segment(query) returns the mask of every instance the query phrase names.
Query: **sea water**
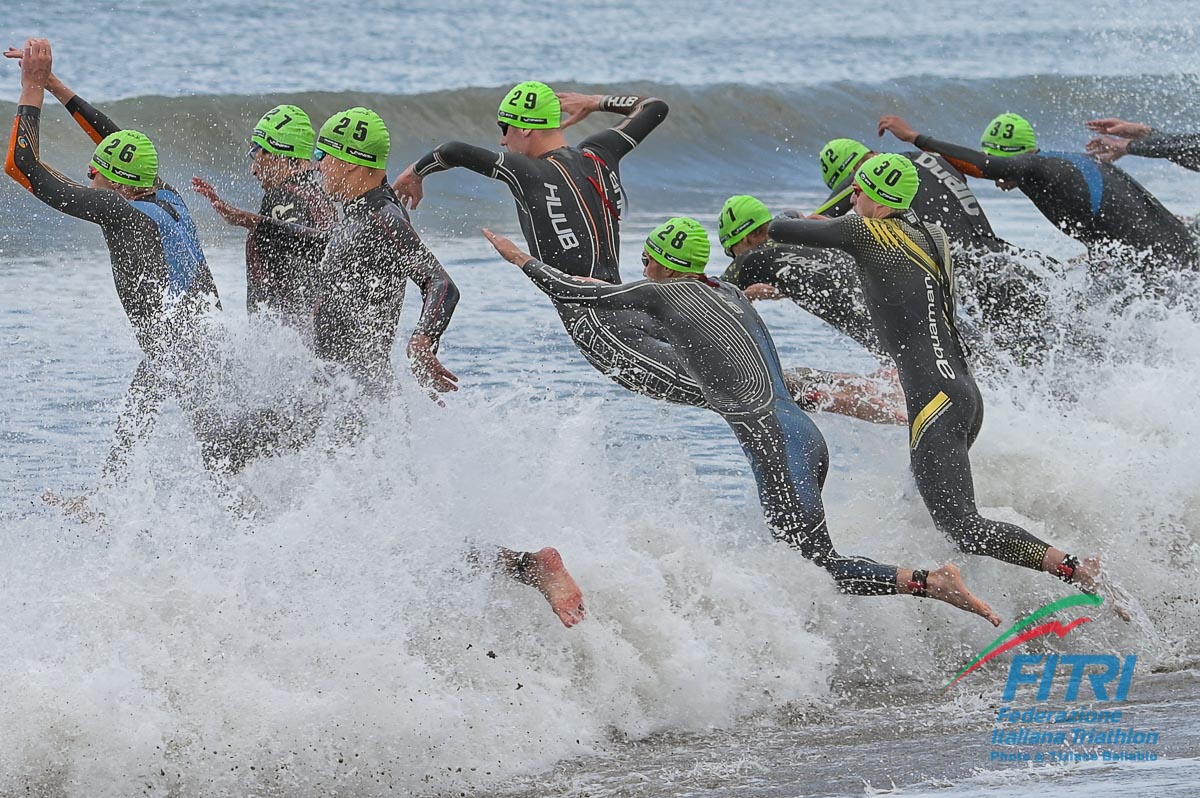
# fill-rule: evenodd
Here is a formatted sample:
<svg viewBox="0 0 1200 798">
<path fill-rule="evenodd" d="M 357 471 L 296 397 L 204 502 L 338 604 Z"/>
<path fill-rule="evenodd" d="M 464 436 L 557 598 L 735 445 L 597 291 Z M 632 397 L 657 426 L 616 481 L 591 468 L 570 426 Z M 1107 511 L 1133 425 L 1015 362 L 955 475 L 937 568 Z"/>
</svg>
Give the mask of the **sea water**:
<svg viewBox="0 0 1200 798">
<path fill-rule="evenodd" d="M 464 293 L 441 353 L 462 384 L 440 409 L 403 376 L 401 396 L 372 411 L 366 439 L 354 447 L 319 446 L 253 464 L 229 487 L 206 476 L 187 422 L 170 404 L 123 486 L 101 486 L 90 505 L 104 516 L 81 523 L 40 500 L 45 489 L 73 496 L 95 487 L 138 351 L 117 301 L 99 230 L 43 207 L 9 180 L 0 185 L 0 772 L 0 795 L 315 795 L 842 796 L 1193 795 L 1200 761 L 1196 663 L 1200 434 L 1200 325 L 1177 303 L 1142 300 L 1078 310 L 1079 269 L 1050 278 L 1055 316 L 1103 343 L 1090 359 L 1063 347 L 1038 367 L 977 361 L 987 418 L 972 458 L 980 508 L 1079 554 L 1100 553 L 1136 611 L 1128 624 L 1104 606 L 1067 639 L 1031 643 L 1030 652 L 1138 655 L 1127 712 L 1162 735 L 1156 762 L 996 763 L 990 741 L 1010 662 L 1004 656 L 942 695 L 941 686 L 994 639 L 997 630 L 946 605 L 909 599 L 840 597 L 822 571 L 768 538 L 744 457 L 718 416 L 632 396 L 595 373 L 574 350 L 546 299 L 480 237 L 482 225 L 518 238 L 512 202 L 503 186 L 466 172 L 432 176 L 413 222 Z M 752 192 L 776 208 L 814 208 L 825 196 L 815 156 L 824 140 L 849 135 L 874 144 L 878 115 L 901 112 L 920 130 L 970 145 L 991 116 L 1010 109 L 1030 117 L 1047 149 L 1082 149 L 1088 117 L 1121 115 L 1180 132 L 1197 128 L 1196 27 L 1184 2 L 894 6 L 689 3 L 353 3 L 330 7 L 202 2 L 16 3 L 0 23 L 9 43 L 50 36 L 60 75 L 87 99 L 158 141 L 166 179 L 183 188 L 196 173 L 244 208 L 259 197 L 244 155 L 250 125 L 275 102 L 298 102 L 316 119 L 358 103 L 378 108 L 393 130 L 392 174 L 444 139 L 497 146 L 492 111 L 506 86 L 533 77 L 567 90 L 654 94 L 671 104 L 670 117 L 621 167 L 631 206 L 623 223 L 624 277 L 637 278 L 640 237 L 662 218 L 686 212 L 711 225 L 727 195 Z M 907 472 L 906 430 L 818 414 L 833 460 L 824 498 L 838 550 L 920 567 L 954 561 L 1008 624 L 1073 590 L 1046 576 L 959 554 L 933 527 Z M 317 364 L 290 331 L 246 318 L 242 236 L 190 195 L 225 309 L 219 322 L 226 402 L 269 407 L 305 392 Z M 565 631 L 534 591 L 470 567 L 467 550 L 489 545 L 558 547 L 585 591 L 590 619 Z M 786 364 L 856 371 L 875 368 L 867 354 L 786 302 L 760 304 Z M 1000 236 L 1065 260 L 1083 253 L 1019 195 L 972 183 Z M 1120 163 L 1179 214 L 1200 210 L 1200 177 L 1165 162 L 1127 159 Z M 44 116 L 43 159 L 82 180 L 91 146 L 52 100 Z M 19 94 L 18 67 L 0 63 L 7 99 Z M 598 115 L 567 134 L 572 142 L 612 121 Z M 411 329 L 420 302 L 412 291 L 400 335 Z"/>
</svg>

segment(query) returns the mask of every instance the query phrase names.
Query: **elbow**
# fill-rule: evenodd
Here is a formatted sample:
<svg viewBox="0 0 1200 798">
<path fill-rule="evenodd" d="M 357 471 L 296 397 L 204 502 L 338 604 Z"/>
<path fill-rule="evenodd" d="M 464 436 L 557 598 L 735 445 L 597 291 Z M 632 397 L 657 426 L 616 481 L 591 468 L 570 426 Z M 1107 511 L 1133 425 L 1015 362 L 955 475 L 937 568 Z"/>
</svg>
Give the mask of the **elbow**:
<svg viewBox="0 0 1200 798">
<path fill-rule="evenodd" d="M 473 146 L 464 142 L 456 141 L 450 141 L 437 146 L 434 151 L 434 155 L 438 162 L 448 166 L 456 166 L 466 161 Z"/>
<path fill-rule="evenodd" d="M 29 191 L 33 191 L 31 182 L 23 170 L 18 166 L 14 150 L 15 144 L 10 146 L 7 158 L 5 171 L 9 176 Z"/>
<path fill-rule="evenodd" d="M 654 97 L 648 97 L 643 102 L 642 113 L 656 120 L 656 123 L 661 123 L 667 116 L 669 112 L 669 106 L 664 100 Z"/>
<path fill-rule="evenodd" d="M 771 221 L 768 227 L 768 238 L 772 240 L 786 243 L 788 240 L 787 230 L 793 224 L 795 220 L 779 219 L 778 218 Z"/>
<path fill-rule="evenodd" d="M 445 284 L 444 295 L 442 304 L 446 314 L 452 314 L 461 297 L 461 293 L 457 286 L 447 273 L 445 276 Z"/>
</svg>

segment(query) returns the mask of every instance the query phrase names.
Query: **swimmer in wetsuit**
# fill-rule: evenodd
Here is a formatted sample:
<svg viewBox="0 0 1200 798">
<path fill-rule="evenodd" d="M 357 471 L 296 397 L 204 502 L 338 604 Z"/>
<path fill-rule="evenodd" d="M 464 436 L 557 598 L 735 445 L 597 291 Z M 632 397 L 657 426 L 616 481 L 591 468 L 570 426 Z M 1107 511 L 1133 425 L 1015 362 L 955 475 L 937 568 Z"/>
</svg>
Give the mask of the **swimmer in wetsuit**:
<svg viewBox="0 0 1200 798">
<path fill-rule="evenodd" d="M 460 296 L 449 275 L 420 239 L 386 180 L 386 165 L 390 147 L 390 132 L 376 112 L 359 106 L 333 115 L 322 127 L 316 139 L 315 155 L 327 195 L 343 204 L 344 219 L 327 237 L 327 244 L 315 274 L 314 346 L 319 357 L 345 366 L 368 392 L 379 395 L 390 389 L 393 379 L 391 355 L 405 294 L 406 281 L 410 279 L 419 286 L 423 297 L 422 313 L 406 348 L 416 377 L 425 387 L 441 392 L 457 390 L 457 377 L 440 363 L 436 352 Z M 262 220 L 269 234 L 276 227 L 297 227 L 286 222 Z"/>
<path fill-rule="evenodd" d="M 996 181 L 1002 189 L 1019 188 L 1054 226 L 1087 246 L 1094 264 L 1128 255 L 1110 251 L 1114 245 L 1138 256 L 1149 253 L 1151 260 L 1140 259 L 1130 267 L 1146 276 L 1165 269 L 1193 269 L 1198 261 L 1197 245 L 1182 222 L 1135 180 L 1119 168 L 1078 153 L 1040 151 L 1030 122 L 1011 112 L 997 117 L 985 128 L 981 143 L 984 152 L 940 141 L 919 133 L 899 116 L 883 116 L 879 122 L 879 134 L 889 131 L 899 139 L 914 144 L 921 149 L 941 153 L 964 174 Z"/>
<path fill-rule="evenodd" d="M 622 350 L 633 369 L 638 362 L 658 372 L 678 372 L 696 391 L 695 405 L 721 414 L 739 439 L 755 474 L 766 519 L 774 535 L 828 571 L 843 593 L 866 596 L 909 593 L 937 598 L 1000 624 L 995 611 L 968 591 L 955 565 L 931 571 L 911 570 L 837 553 L 830 539 L 820 494 L 828 467 L 828 451 L 819 430 L 790 397 L 770 335 L 752 305 L 738 289 L 704 275 L 709 252 L 707 232 L 693 219 L 674 218 L 657 228 L 646 240 L 643 259 L 647 280 L 618 286 L 569 275 L 525 253 L 507 239 L 485 230 L 485 234 L 504 258 L 516 265 L 560 307 L 571 306 L 590 317 L 595 334 L 576 344 L 595 349 L 588 359 L 597 364 L 612 350 Z M 654 385 L 652 375 L 642 382 L 627 375 L 626 386 L 655 397 L 651 390 L 639 390 L 639 384 Z"/>
<path fill-rule="evenodd" d="M 317 355 L 345 366 L 371 393 L 380 394 L 392 384 L 391 351 L 404 297 L 405 279 L 412 279 L 421 289 L 424 299 L 420 319 L 407 347 L 418 381 L 436 391 L 457 391 L 457 377 L 442 365 L 435 354 L 459 298 L 457 287 L 411 226 L 407 214 L 385 179 L 391 137 L 382 119 L 370 109 L 356 108 L 332 115 L 317 135 L 315 155 L 328 195 L 343 203 L 344 220 L 334 231 L 319 267 L 315 331 Z M 533 553 L 496 548 L 494 562 L 503 573 L 540 591 L 564 626 L 571 627 L 584 620 L 586 612 L 580 588 L 564 566 L 559 552 L 550 546 Z"/>
<path fill-rule="evenodd" d="M 312 335 L 313 278 L 324 249 L 324 240 L 283 225 L 260 225 L 260 220 L 265 218 L 320 230 L 330 230 L 337 222 L 337 209 L 326 193 L 312 163 L 315 132 L 307 114 L 295 105 L 279 105 L 267 112 L 254 127 L 250 141 L 251 172 L 265 189 L 258 215 L 242 211 L 221 199 L 210 183 L 198 177 L 193 177 L 193 187 L 210 202 L 226 222 L 249 230 L 246 245 L 247 311 L 252 314 L 261 309 L 271 310 L 308 340 Z"/>
<path fill-rule="evenodd" d="M 1087 147 L 1088 153 L 1105 162 L 1112 163 L 1126 155 L 1167 159 L 1191 171 L 1200 171 L 1200 134 L 1193 133 L 1179 134 L 1165 134 L 1147 125 L 1114 118 L 1088 120 L 1087 125 L 1091 131 L 1101 134 L 1090 142 Z"/>
<path fill-rule="evenodd" d="M 962 173 L 949 160 L 933 152 L 902 152 L 918 170 L 921 184 L 910 208 L 923 222 L 940 225 L 952 243 L 960 295 L 964 289 L 978 309 L 978 322 L 992 332 L 997 346 L 1021 359 L 1041 357 L 1047 344 L 1045 334 L 1050 322 L 1046 314 L 1047 289 L 1042 278 L 1027 265 L 1036 260 L 1051 269 L 1058 263 L 1038 253 L 1022 250 L 997 237 Z M 815 213 L 834 218 L 851 212 L 854 175 L 861 164 L 878 153 L 857 140 L 841 138 L 830 141 L 821 150 L 820 161 L 823 179 L 832 193 Z M 983 342 L 976 336 L 967 334 L 973 349 Z"/>
<path fill-rule="evenodd" d="M 109 250 L 116 292 L 145 356 L 135 372 L 116 431 L 116 441 L 105 467 L 105 475 L 113 480 L 125 476 L 130 448 L 152 430 L 160 405 L 172 394 L 180 401 L 204 447 L 206 466 L 228 460 L 241 443 L 235 435 L 227 434 L 205 408 L 201 390 L 189 382 L 211 353 L 201 321 L 209 310 L 219 308 L 217 292 L 189 211 L 178 191 L 158 178 L 158 154 L 152 142 L 139 131 L 124 130 L 72 91 L 52 71 L 52 48 L 46 39 L 30 39 L 23 50 L 9 49 L 5 55 L 21 61 L 22 89 L 7 156 L 6 172 L 44 203 L 64 213 L 100 226 Z M 57 98 L 97 146 L 89 171 L 89 185 L 80 185 L 40 160 L 40 119 L 46 89 Z"/>
<path fill-rule="evenodd" d="M 616 95 L 555 94 L 547 85 L 532 81 L 519 84 L 505 94 L 497 113 L 504 153 L 459 142 L 444 143 L 407 168 L 394 183 L 395 191 L 415 209 L 423 197 L 423 181 L 428 175 L 461 166 L 505 183 L 514 196 L 521 227 L 529 248 L 539 257 L 571 275 L 619 283 L 619 225 L 626 208 L 625 193 L 620 180 L 620 161 L 666 118 L 668 105 L 657 98 Z M 585 138 L 577 147 L 568 146 L 562 131 L 598 110 L 626 116 L 618 125 Z"/>
<path fill-rule="evenodd" d="M 909 209 L 920 180 L 915 166 L 904 156 L 880 153 L 856 171 L 854 192 L 855 214 L 832 220 L 776 220 L 770 227 L 771 238 L 782 242 L 841 249 L 856 259 L 866 302 L 880 338 L 897 364 L 909 411 L 911 468 L 919 490 L 938 528 L 967 553 L 983 555 L 1031 569 L 1045 571 L 1094 592 L 1100 569 L 1099 558 L 1078 559 L 1052 547 L 1020 527 L 981 517 L 976 506 L 969 452 L 983 422 L 983 400 L 972 377 L 953 321 L 955 316 L 951 248 L 944 231 L 917 218 Z"/>
<path fill-rule="evenodd" d="M 806 410 L 825 410 L 880 423 L 906 424 L 902 398 L 888 357 L 876 335 L 864 302 L 853 260 L 841 253 L 770 242 L 766 232 L 773 217 L 766 205 L 752 196 L 740 195 L 727 199 L 718 218 L 719 239 L 726 255 L 734 259 L 720 279 L 741 289 L 750 300 L 789 298 L 805 310 L 857 342 L 886 366 L 880 371 L 868 376 L 836 373 L 803 367 L 789 369 L 783 373 L 794 398 Z"/>
</svg>

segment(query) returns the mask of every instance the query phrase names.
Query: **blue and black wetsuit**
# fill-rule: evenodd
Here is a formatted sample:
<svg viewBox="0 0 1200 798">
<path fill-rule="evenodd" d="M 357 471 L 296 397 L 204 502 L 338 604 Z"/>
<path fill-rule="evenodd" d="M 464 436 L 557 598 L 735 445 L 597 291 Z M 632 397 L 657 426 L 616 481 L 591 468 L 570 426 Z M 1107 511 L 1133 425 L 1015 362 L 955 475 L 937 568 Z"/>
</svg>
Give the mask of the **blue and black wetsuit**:
<svg viewBox="0 0 1200 798">
<path fill-rule="evenodd" d="M 866 302 L 880 338 L 896 364 L 906 400 L 910 429 L 910 461 L 918 488 L 936 525 L 966 553 L 985 555 L 1039 571 L 1049 545 L 1022 528 L 982 517 L 976 506 L 969 452 L 983 421 L 983 401 L 968 366 L 956 328 L 951 254 L 947 237 L 939 227 L 921 222 L 913 213 L 879 220 L 850 215 L 833 220 L 777 220 L 770 226 L 770 238 L 781 242 L 841 249 L 857 260 Z"/>
<path fill-rule="evenodd" d="M 132 202 L 113 190 L 95 189 L 75 182 L 40 161 L 40 108 L 19 106 L 7 157 L 7 172 L 44 203 L 67 214 L 100 226 L 109 249 L 115 288 L 143 351 L 152 358 L 168 348 L 184 344 L 193 335 L 196 316 L 219 304 L 216 289 L 188 209 L 179 193 L 171 186 L 157 180 L 154 192 Z M 67 103 L 66 108 L 96 142 L 121 129 L 109 118 L 76 96 Z"/>
<path fill-rule="evenodd" d="M 731 285 L 714 280 L 680 278 L 662 282 L 640 281 L 624 285 L 610 285 L 577 279 L 532 258 L 521 268 L 556 303 L 577 346 L 597 368 L 631 391 L 718 412 L 732 428 L 751 463 L 768 526 L 773 534 L 828 571 L 845 594 L 883 595 L 896 593 L 896 567 L 837 553 L 830 539 L 821 494 L 829 463 L 828 449 L 820 431 L 789 395 L 774 344 L 764 323 L 745 296 Z"/>
<path fill-rule="evenodd" d="M 115 476 L 123 474 L 129 448 L 152 429 L 161 403 L 174 395 L 189 415 L 205 450 L 206 464 L 230 461 L 229 449 L 241 447 L 241 432 L 225 430 L 205 408 L 205 391 L 190 379 L 212 354 L 203 325 L 203 315 L 221 306 L 194 223 L 182 196 L 171 186 L 157 179 L 152 191 L 130 201 L 114 190 L 96 189 L 73 181 L 40 161 L 40 108 L 19 106 L 7 157 L 7 172 L 44 203 L 71 216 L 100 225 L 108 247 L 116 292 L 145 357 L 134 374 L 105 472 Z M 96 142 L 120 129 L 112 120 L 76 95 L 65 106 L 84 131 Z"/>
<path fill-rule="evenodd" d="M 1098 162 L 1085 154 L 1043 151 L 1013 156 L 994 156 L 969 148 L 936 140 L 925 134 L 915 139 L 917 147 L 942 154 L 963 173 L 974 177 L 1005 181 L 1014 185 L 1030 198 L 1041 213 L 1059 229 L 1087 246 L 1093 262 L 1103 263 L 1114 258 L 1125 260 L 1123 253 L 1111 252 L 1113 245 L 1150 256 L 1129 265 L 1145 274 L 1164 269 L 1195 268 L 1198 260 L 1197 245 L 1182 222 L 1141 185 L 1121 169 L 1111 164 Z"/>
</svg>

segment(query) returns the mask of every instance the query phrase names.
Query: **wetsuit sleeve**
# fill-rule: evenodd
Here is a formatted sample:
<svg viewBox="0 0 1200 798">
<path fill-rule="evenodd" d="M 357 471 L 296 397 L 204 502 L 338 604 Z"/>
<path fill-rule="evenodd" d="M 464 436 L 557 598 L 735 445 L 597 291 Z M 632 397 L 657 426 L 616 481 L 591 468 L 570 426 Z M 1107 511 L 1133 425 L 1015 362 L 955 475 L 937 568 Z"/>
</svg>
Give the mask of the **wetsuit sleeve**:
<svg viewBox="0 0 1200 798">
<path fill-rule="evenodd" d="M 566 304 L 611 304 L 615 302 L 623 307 L 633 307 L 641 304 L 642 292 L 631 289 L 648 284 L 644 282 L 629 284 L 614 284 L 594 281 L 571 276 L 535 258 L 531 258 L 521 266 L 522 270 L 534 283 L 537 287 L 553 299 Z"/>
<path fill-rule="evenodd" d="M 405 268 L 405 275 L 419 287 L 423 297 L 422 310 L 418 322 L 413 331 L 413 335 L 425 335 L 438 342 L 448 326 L 460 296 L 460 292 L 444 268 L 433 254 L 424 244 L 412 226 L 400 212 L 386 215 L 386 226 L 402 252 L 411 253 Z"/>
<path fill-rule="evenodd" d="M 104 138 L 113 133 L 124 129 L 109 117 L 76 94 L 67 103 L 65 107 L 75 121 L 94 143 L 100 143 Z M 155 188 L 169 190 L 178 194 L 179 192 L 159 177 L 155 181 Z"/>
<path fill-rule="evenodd" d="M 99 190 L 78 184 L 40 161 L 40 109 L 32 106 L 20 106 L 15 119 L 6 162 L 6 172 L 43 202 L 55 209 L 77 218 L 97 224 L 107 224 L 140 213 L 115 191 Z"/>
<path fill-rule="evenodd" d="M 616 162 L 624 157 L 646 138 L 666 118 L 669 108 L 663 100 L 651 97 L 609 95 L 603 98 L 600 104 L 600 111 L 626 113 L 627 117 L 617 125 L 586 138 L 580 144 L 580 149 L 601 149 Z"/>
<path fill-rule="evenodd" d="M 289 237 L 304 245 L 322 250 L 327 246 L 333 231 L 314 228 L 300 223 L 279 220 L 263 216 L 258 228 L 266 235 L 275 235 Z"/>
<path fill-rule="evenodd" d="M 992 156 L 974 149 L 936 140 L 926 135 L 919 135 L 913 143 L 921 150 L 935 152 L 946 158 L 953 166 L 965 175 L 992 180 L 1004 179 L 1009 180 L 1019 180 L 1027 176 L 1031 167 L 1037 160 L 1036 156 L 1030 155 L 1002 156 Z"/>
<path fill-rule="evenodd" d="M 1154 133 L 1147 137 L 1131 141 L 1128 146 L 1128 154 L 1152 158 L 1164 158 L 1193 171 L 1200 171 L 1200 134 L 1177 134 L 1177 135 Z"/>
<path fill-rule="evenodd" d="M 79 95 L 74 95 L 65 106 L 68 112 L 84 132 L 97 144 L 107 136 L 122 129 L 109 117 L 82 99 Z"/>
<path fill-rule="evenodd" d="M 720 279 L 744 290 L 751 285 L 761 283 L 772 283 L 776 273 L 773 267 L 773 259 L 765 247 L 759 247 L 734 258 Z"/>
<path fill-rule="evenodd" d="M 850 253 L 853 248 L 852 229 L 855 223 L 859 221 L 859 217 L 849 215 L 830 220 L 807 220 L 777 219 L 772 222 L 768 230 L 770 238 L 781 243 L 837 248 Z"/>
<path fill-rule="evenodd" d="M 457 141 L 452 141 L 440 145 L 417 161 L 414 170 L 420 177 L 458 167 L 464 167 L 490 178 L 498 178 L 497 170 L 504 159 L 502 154 L 485 148 Z"/>
</svg>

